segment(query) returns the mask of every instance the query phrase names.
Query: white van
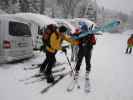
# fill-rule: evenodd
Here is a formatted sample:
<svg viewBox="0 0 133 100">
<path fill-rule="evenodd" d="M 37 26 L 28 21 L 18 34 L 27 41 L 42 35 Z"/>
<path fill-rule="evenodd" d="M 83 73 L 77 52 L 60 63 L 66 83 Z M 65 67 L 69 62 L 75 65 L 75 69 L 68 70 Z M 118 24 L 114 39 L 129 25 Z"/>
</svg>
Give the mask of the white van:
<svg viewBox="0 0 133 100">
<path fill-rule="evenodd" d="M 22 19 L 18 18 L 20 19 L 13 17 L 15 16 L 10 15 L 6 14 L 8 15 L 0 15 L 0 63 L 11 62 L 15 60 L 18 60 L 31 57 L 33 56 L 33 47 L 31 33 L 28 23 L 29 22 Z"/>
<path fill-rule="evenodd" d="M 43 43 L 42 42 L 42 33 L 41 35 L 39 31 L 41 31 L 39 30 L 45 27 L 50 24 L 54 24 L 57 25 L 56 21 L 55 21 L 51 18 L 45 15 L 38 14 L 32 13 L 17 13 L 15 14 L 14 15 L 14 16 L 24 19 L 30 21 L 31 27 L 30 26 L 31 29 L 33 41 L 35 51 L 36 50 L 40 49 L 40 47 L 41 47 Z"/>
</svg>

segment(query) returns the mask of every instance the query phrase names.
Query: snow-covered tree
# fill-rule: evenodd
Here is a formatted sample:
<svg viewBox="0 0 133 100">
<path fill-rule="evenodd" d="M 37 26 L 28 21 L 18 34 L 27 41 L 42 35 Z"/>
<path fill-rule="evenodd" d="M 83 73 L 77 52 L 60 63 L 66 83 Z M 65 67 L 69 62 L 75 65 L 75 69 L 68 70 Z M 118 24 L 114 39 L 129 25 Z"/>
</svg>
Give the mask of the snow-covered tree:
<svg viewBox="0 0 133 100">
<path fill-rule="evenodd" d="M 29 1 L 27 0 L 19 0 L 20 7 L 20 11 L 23 12 L 29 12 L 30 10 Z"/>
<path fill-rule="evenodd" d="M 19 11 L 19 7 L 18 0 L 0 0 L 0 8 L 8 13 L 12 13 L 17 12 Z"/>
<path fill-rule="evenodd" d="M 69 16 L 74 17 L 74 13 L 76 8 L 78 4 L 81 0 L 57 0 L 57 4 L 61 6 L 62 8 L 62 10 L 64 17 L 68 17 Z"/>
<path fill-rule="evenodd" d="M 82 1 L 79 3 L 76 9 L 76 16 L 79 17 L 84 17 L 86 13 L 88 5 L 90 2 L 88 0 L 84 0 L 84 2 Z"/>
</svg>

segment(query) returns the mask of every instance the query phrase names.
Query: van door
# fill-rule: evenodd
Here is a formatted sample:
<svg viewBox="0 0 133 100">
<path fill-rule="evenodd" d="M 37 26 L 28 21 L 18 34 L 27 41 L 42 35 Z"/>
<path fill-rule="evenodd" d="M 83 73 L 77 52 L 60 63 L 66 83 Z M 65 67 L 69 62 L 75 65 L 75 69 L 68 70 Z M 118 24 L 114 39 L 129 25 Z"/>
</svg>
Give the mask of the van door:
<svg viewBox="0 0 133 100">
<path fill-rule="evenodd" d="M 27 26 L 29 25 L 21 22 L 10 21 L 9 24 L 9 35 L 8 37 L 10 41 L 9 40 L 10 44 L 10 53 L 7 54 L 10 54 L 11 57 L 14 57 L 18 59 L 22 59 L 24 58 L 31 57 L 33 55 L 33 51 L 32 40 L 30 28 L 31 27 Z"/>
</svg>

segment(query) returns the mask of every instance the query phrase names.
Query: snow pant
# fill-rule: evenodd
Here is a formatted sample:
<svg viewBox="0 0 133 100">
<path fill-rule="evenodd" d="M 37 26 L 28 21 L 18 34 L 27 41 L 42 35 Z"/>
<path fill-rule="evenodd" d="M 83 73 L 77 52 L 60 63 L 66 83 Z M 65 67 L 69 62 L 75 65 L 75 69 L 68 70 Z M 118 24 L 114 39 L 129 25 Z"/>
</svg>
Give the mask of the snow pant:
<svg viewBox="0 0 133 100">
<path fill-rule="evenodd" d="M 82 64 L 83 57 L 85 57 L 86 67 L 86 71 L 89 71 L 90 73 L 91 67 L 91 62 L 90 64 L 91 58 L 91 54 L 93 46 L 91 45 L 86 45 L 84 46 L 79 46 L 79 49 L 77 57 L 78 57 L 76 65 L 75 70 L 76 71 L 78 72 L 80 69 L 81 64 Z"/>
<path fill-rule="evenodd" d="M 56 53 L 52 53 L 48 51 L 46 51 L 46 58 L 40 68 L 40 72 L 44 72 L 46 74 L 51 74 L 52 70 L 52 68 L 54 65 L 56 61 L 55 56 Z"/>
</svg>

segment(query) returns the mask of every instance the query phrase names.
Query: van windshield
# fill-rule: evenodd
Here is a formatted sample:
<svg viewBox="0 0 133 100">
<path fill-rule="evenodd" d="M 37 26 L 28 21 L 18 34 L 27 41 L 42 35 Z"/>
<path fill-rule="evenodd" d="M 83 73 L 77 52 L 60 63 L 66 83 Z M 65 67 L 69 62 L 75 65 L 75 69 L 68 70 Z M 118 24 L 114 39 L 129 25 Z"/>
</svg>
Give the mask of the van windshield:
<svg viewBox="0 0 133 100">
<path fill-rule="evenodd" d="M 9 34 L 15 36 L 31 36 L 30 28 L 29 27 L 27 24 L 16 22 L 11 22 L 13 21 L 9 22 Z"/>
</svg>

